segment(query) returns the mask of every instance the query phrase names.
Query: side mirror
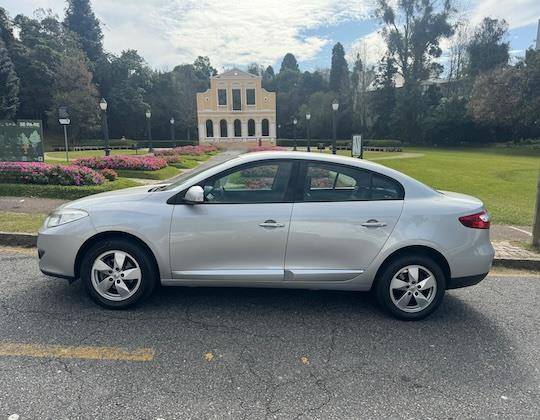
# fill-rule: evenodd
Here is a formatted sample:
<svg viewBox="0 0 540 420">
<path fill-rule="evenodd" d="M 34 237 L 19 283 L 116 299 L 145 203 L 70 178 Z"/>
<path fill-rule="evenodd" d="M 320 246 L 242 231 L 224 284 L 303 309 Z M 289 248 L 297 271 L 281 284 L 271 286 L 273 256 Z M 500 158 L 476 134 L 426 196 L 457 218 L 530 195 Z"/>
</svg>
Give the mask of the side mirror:
<svg viewBox="0 0 540 420">
<path fill-rule="evenodd" d="M 204 201 L 204 192 L 202 187 L 196 185 L 189 188 L 186 193 L 184 197 L 184 202 L 188 203 L 189 204 L 194 204 L 203 203 Z"/>
</svg>

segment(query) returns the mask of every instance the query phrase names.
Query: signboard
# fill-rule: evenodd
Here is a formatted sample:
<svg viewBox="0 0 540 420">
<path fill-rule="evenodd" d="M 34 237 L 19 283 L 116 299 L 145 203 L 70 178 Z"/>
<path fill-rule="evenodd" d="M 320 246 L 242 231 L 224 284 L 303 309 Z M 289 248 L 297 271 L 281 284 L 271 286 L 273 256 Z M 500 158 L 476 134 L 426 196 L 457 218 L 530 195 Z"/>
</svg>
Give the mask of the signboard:
<svg viewBox="0 0 540 420">
<path fill-rule="evenodd" d="M 26 161 L 43 162 L 43 135 L 41 120 L 19 120 L 15 121 L 7 120 L 0 120 L 0 161 Z"/>
<path fill-rule="evenodd" d="M 362 137 L 361 135 L 353 135 L 352 150 L 352 156 L 354 157 L 358 157 L 363 158 Z"/>
<path fill-rule="evenodd" d="M 70 123 L 70 119 L 68 118 L 60 118 L 59 121 L 60 124 L 63 125 L 69 125 Z"/>
</svg>

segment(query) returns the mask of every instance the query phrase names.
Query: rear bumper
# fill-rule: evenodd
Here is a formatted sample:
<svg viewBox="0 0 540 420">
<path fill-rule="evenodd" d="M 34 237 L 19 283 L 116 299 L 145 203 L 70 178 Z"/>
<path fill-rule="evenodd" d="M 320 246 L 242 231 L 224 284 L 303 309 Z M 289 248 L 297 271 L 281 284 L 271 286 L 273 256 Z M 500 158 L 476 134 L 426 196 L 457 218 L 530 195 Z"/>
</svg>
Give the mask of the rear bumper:
<svg viewBox="0 0 540 420">
<path fill-rule="evenodd" d="M 486 277 L 488 273 L 487 272 L 479 275 L 468 276 L 464 277 L 452 278 L 448 280 L 446 285 L 446 289 L 454 289 L 466 287 L 476 285 Z"/>
</svg>

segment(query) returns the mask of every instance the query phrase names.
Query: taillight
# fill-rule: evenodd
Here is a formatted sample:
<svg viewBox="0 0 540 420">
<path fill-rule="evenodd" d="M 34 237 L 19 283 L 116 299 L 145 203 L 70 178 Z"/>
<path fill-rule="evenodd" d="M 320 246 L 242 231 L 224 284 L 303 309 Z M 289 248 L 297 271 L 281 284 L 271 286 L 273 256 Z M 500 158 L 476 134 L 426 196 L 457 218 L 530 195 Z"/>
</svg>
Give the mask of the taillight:
<svg viewBox="0 0 540 420">
<path fill-rule="evenodd" d="M 490 218 L 489 214 L 486 209 L 482 211 L 482 212 L 470 215 L 459 217 L 459 221 L 465 226 L 470 228 L 481 229 L 490 229 Z"/>
</svg>

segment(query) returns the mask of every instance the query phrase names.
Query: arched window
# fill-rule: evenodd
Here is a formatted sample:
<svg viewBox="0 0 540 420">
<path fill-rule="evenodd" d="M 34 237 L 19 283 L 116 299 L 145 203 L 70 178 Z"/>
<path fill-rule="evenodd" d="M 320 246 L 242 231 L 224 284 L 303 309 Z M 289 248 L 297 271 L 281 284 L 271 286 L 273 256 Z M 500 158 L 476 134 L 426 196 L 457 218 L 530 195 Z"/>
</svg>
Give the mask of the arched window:
<svg viewBox="0 0 540 420">
<path fill-rule="evenodd" d="M 223 119 L 220 122 L 220 137 L 224 137 L 224 138 L 228 137 L 227 121 Z"/>
<path fill-rule="evenodd" d="M 248 136 L 251 137 L 255 136 L 255 122 L 253 119 L 249 119 L 248 122 Z"/>
<path fill-rule="evenodd" d="M 262 122 L 262 136 L 269 136 L 269 123 L 268 119 L 263 119 Z"/>
<path fill-rule="evenodd" d="M 234 122 L 234 136 L 237 137 L 241 137 L 242 135 L 241 125 L 241 121 L 238 119 L 237 118 Z"/>
<path fill-rule="evenodd" d="M 211 138 L 214 137 L 213 126 L 213 121 L 211 120 L 207 120 L 206 123 L 206 136 L 207 138 Z"/>
</svg>

